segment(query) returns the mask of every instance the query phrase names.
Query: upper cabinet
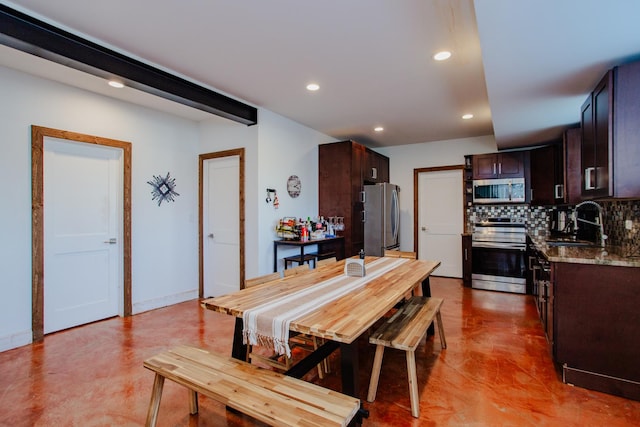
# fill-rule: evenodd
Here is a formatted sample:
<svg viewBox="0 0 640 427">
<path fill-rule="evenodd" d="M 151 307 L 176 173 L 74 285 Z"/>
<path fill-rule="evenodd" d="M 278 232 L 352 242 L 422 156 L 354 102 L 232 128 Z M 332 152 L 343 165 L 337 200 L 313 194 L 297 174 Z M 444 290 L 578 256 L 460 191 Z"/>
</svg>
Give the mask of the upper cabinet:
<svg viewBox="0 0 640 427">
<path fill-rule="evenodd" d="M 366 147 L 364 155 L 363 179 L 365 183 L 370 184 L 389 182 L 389 158 Z"/>
<path fill-rule="evenodd" d="M 640 171 L 638 167 L 640 160 L 640 61 L 613 68 L 605 75 L 581 107 L 582 141 L 581 145 L 582 197 L 586 199 L 605 197 L 632 198 L 640 197 Z"/>
<path fill-rule="evenodd" d="M 563 158 L 563 177 L 562 198 L 555 199 L 558 204 L 567 204 L 574 205 L 582 202 L 581 189 L 581 128 L 571 128 L 566 130 L 563 136 L 562 152 Z"/>
<path fill-rule="evenodd" d="M 558 200 L 563 198 L 563 182 L 564 174 L 562 170 L 562 145 L 559 143 L 554 143 L 543 147 L 530 150 L 530 203 L 536 205 L 554 205 Z"/>
<path fill-rule="evenodd" d="M 523 178 L 525 175 L 525 168 L 524 155 L 522 151 L 507 152 L 478 155 L 473 155 L 473 179 L 479 179 L 502 178 Z"/>
<path fill-rule="evenodd" d="M 544 147 L 531 149 L 530 154 L 530 191 L 531 205 L 547 205 L 576 204 L 582 201 L 581 194 L 581 156 L 580 152 L 581 144 L 581 128 L 568 128 L 564 133 L 562 140 Z"/>
</svg>

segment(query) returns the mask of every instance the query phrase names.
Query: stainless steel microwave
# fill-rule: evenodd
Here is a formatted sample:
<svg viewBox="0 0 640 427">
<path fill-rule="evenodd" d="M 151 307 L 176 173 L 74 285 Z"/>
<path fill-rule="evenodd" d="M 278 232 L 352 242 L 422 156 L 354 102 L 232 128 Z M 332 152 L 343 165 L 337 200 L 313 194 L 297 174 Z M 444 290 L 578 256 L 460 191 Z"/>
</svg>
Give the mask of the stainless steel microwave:
<svg viewBox="0 0 640 427">
<path fill-rule="evenodd" d="M 525 178 L 511 178 L 509 179 L 495 179 L 473 180 L 473 202 L 478 204 L 499 203 L 525 203 Z"/>
</svg>

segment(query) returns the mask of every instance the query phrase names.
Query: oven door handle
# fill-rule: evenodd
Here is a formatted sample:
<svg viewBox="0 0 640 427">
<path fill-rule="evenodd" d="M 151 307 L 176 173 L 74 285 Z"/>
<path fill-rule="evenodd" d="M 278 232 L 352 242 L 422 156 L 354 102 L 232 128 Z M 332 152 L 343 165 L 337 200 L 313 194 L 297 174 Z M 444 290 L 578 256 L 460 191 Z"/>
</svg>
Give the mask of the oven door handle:
<svg viewBox="0 0 640 427">
<path fill-rule="evenodd" d="M 502 249 L 514 249 L 522 251 L 526 251 L 526 245 L 521 244 L 517 243 L 512 243 L 514 244 L 499 242 L 501 243 L 493 242 L 472 242 L 472 248 L 479 248 Z"/>
</svg>

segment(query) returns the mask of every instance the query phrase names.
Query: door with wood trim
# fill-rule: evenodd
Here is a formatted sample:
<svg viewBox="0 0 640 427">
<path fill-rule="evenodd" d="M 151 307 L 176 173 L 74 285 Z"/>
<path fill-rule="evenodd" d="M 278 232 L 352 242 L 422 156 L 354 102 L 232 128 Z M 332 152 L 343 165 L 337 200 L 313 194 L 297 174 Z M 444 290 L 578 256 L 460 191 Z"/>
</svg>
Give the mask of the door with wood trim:
<svg viewBox="0 0 640 427">
<path fill-rule="evenodd" d="M 55 303 L 48 308 L 65 312 L 82 307 L 85 313 L 78 317 L 81 323 L 117 314 L 128 316 L 132 313 L 131 292 L 131 143 L 107 138 L 32 125 L 31 147 L 32 161 L 32 321 L 33 342 L 43 340 L 45 328 L 45 299 Z M 112 293 L 113 286 L 90 288 L 95 285 L 89 282 L 102 280 L 101 275 L 112 279 L 114 270 L 117 282 L 116 310 L 114 314 Z M 49 323 L 45 329 L 50 332 L 79 324 L 77 320 Z M 114 251 L 116 259 L 110 259 L 111 267 L 97 267 L 96 260 L 111 258 Z M 107 300 L 106 307 L 98 309 L 93 302 Z M 107 185 L 95 176 L 109 177 Z M 83 164 L 82 158 L 88 159 L 89 167 Z M 58 149 L 48 149 L 52 142 Z M 74 258 L 82 258 L 89 257 L 74 263 Z M 56 292 L 55 280 L 59 281 Z M 96 311 L 88 316 L 87 311 Z M 51 312 L 46 317 L 51 321 Z M 112 225 L 115 217 L 116 229 Z M 114 215 L 113 204 L 117 208 Z"/>
<path fill-rule="evenodd" d="M 441 260 L 441 266 L 435 271 L 435 275 L 462 278 L 461 239 L 463 228 L 463 209 L 462 190 L 463 186 L 462 173 L 461 169 L 428 171 L 419 173 L 418 178 L 418 251 L 419 259 Z"/>
<path fill-rule="evenodd" d="M 241 289 L 244 278 L 244 167 L 243 150 L 230 150 L 230 151 L 201 156 L 201 293 L 201 297 L 209 297 L 227 294 Z"/>
</svg>

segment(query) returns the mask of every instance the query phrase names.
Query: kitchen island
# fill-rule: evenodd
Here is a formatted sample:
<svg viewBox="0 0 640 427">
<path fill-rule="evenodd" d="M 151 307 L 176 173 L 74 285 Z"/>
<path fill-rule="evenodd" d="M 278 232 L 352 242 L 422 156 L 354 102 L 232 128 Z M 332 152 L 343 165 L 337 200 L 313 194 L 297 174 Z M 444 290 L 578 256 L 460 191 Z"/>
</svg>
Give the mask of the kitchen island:
<svg viewBox="0 0 640 427">
<path fill-rule="evenodd" d="M 640 401 L 640 309 L 640 257 L 628 257 L 628 250 L 618 247 L 594 247 L 550 246 L 543 237 L 530 236 L 539 252 L 550 262 L 550 276 L 542 297 L 551 321 L 549 339 L 554 359 L 562 368 L 563 382 Z"/>
</svg>

